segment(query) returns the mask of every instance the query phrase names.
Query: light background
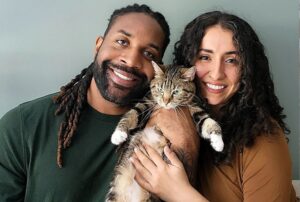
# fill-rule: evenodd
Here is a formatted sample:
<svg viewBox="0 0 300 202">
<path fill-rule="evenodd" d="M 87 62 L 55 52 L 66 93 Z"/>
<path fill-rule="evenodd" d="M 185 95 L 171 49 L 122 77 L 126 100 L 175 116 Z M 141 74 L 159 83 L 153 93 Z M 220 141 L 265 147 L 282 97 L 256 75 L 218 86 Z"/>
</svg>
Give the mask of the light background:
<svg viewBox="0 0 300 202">
<path fill-rule="evenodd" d="M 150 0 L 137 1 L 127 0 L 91 0 L 87 1 L 73 0 L 60 1 L 56 0 L 29 0 L 25 1 L 7 0 L 0 0 L 0 117 L 10 109 L 23 102 L 57 91 L 60 87 L 68 82 L 93 60 L 95 39 L 98 35 L 102 35 L 106 27 L 109 17 L 113 10 L 134 2 L 147 4 L 164 14 L 171 27 L 171 41 L 164 58 L 165 63 L 171 62 L 174 42 L 177 41 L 185 25 L 195 17 L 204 12 L 218 9 L 234 13 L 247 20 L 254 28 L 265 46 L 269 59 L 277 94 L 288 118 L 286 120 L 292 132 L 289 136 L 289 147 L 292 155 L 293 165 L 293 178 L 298 180 L 300 175 L 299 166 L 300 147 L 299 130 L 300 99 L 299 90 L 299 47 L 298 43 L 299 29 L 299 0 L 254 0 L 250 1 L 240 0 Z"/>
</svg>

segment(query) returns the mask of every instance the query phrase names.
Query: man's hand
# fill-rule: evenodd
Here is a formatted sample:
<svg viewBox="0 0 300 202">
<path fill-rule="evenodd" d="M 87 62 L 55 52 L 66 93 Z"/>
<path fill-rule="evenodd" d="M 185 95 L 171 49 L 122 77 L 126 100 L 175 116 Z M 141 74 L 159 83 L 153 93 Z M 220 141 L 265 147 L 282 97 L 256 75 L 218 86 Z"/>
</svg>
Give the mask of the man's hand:
<svg viewBox="0 0 300 202">
<path fill-rule="evenodd" d="M 194 165 L 193 168 L 197 163 L 198 155 L 200 139 L 197 133 L 196 127 L 190 114 L 189 109 L 185 107 L 183 108 L 179 108 L 175 110 L 171 109 L 167 110 L 168 109 L 161 109 L 154 112 L 147 125 L 149 127 L 155 125 L 159 127 L 163 134 L 171 143 L 171 149 L 176 150 L 180 149 L 184 151 L 186 155 L 190 157 L 191 162 L 189 162 L 190 165 Z"/>
</svg>

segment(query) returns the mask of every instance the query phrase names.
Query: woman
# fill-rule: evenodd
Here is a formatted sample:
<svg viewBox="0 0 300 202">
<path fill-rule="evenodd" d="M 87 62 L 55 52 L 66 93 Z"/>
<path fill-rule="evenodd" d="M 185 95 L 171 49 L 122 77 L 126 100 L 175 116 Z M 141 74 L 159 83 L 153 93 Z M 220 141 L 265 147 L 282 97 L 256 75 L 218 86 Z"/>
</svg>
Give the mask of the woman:
<svg viewBox="0 0 300 202">
<path fill-rule="evenodd" d="M 137 170 L 136 179 L 139 184 L 146 189 L 156 194 L 165 201 L 275 201 L 296 201 L 295 193 L 291 183 L 291 162 L 285 134 L 289 132 L 284 121 L 283 110 L 274 92 L 273 82 L 270 75 L 268 60 L 264 52 L 264 48 L 254 31 L 248 23 L 236 16 L 218 11 L 214 11 L 199 16 L 187 25 L 182 36 L 175 46 L 175 63 L 187 66 L 195 65 L 197 69 L 197 86 L 202 96 L 207 100 L 209 113 L 221 124 L 225 146 L 224 151 L 220 153 L 214 152 L 206 141 L 201 141 L 200 145 L 198 174 L 199 183 L 198 192 L 189 184 L 181 162 L 169 148 L 165 148 L 165 153 L 172 163 L 167 165 L 151 147 L 145 146 L 148 152 L 149 158 L 137 149 L 132 161 Z M 163 131 L 172 143 L 177 137 Z M 157 116 L 154 121 L 159 122 L 165 119 Z M 173 112 L 161 112 L 167 114 Z M 173 120 L 168 120 L 169 124 Z M 160 122 L 160 127 L 164 125 Z"/>
</svg>

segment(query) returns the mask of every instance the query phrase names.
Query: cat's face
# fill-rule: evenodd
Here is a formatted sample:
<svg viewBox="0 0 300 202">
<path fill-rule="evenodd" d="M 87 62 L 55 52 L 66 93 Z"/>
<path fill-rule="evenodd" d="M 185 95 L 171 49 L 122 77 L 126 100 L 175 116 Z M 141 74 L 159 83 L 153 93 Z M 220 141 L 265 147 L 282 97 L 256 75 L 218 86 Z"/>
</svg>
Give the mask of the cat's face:
<svg viewBox="0 0 300 202">
<path fill-rule="evenodd" d="M 158 105 L 166 109 L 170 109 L 175 108 L 181 106 L 185 106 L 189 104 L 192 100 L 195 93 L 195 85 L 193 81 L 195 73 L 195 68 L 193 67 L 188 68 L 172 66 L 158 66 L 157 64 L 153 63 L 154 68 L 155 72 L 155 76 L 150 85 L 153 98 Z"/>
</svg>

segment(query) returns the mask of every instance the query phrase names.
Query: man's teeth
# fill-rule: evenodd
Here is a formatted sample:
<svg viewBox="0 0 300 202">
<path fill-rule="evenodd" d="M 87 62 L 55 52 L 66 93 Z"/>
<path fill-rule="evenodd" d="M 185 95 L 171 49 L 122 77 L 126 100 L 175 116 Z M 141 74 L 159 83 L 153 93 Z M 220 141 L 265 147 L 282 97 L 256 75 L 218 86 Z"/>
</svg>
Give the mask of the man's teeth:
<svg viewBox="0 0 300 202">
<path fill-rule="evenodd" d="M 222 89 L 226 86 L 220 85 L 216 85 L 207 83 L 206 85 L 210 88 L 216 90 Z"/>
<path fill-rule="evenodd" d="M 134 80 L 133 79 L 125 76 L 118 72 L 114 70 L 115 75 L 116 75 L 120 78 L 124 80 L 130 81 Z"/>
</svg>

